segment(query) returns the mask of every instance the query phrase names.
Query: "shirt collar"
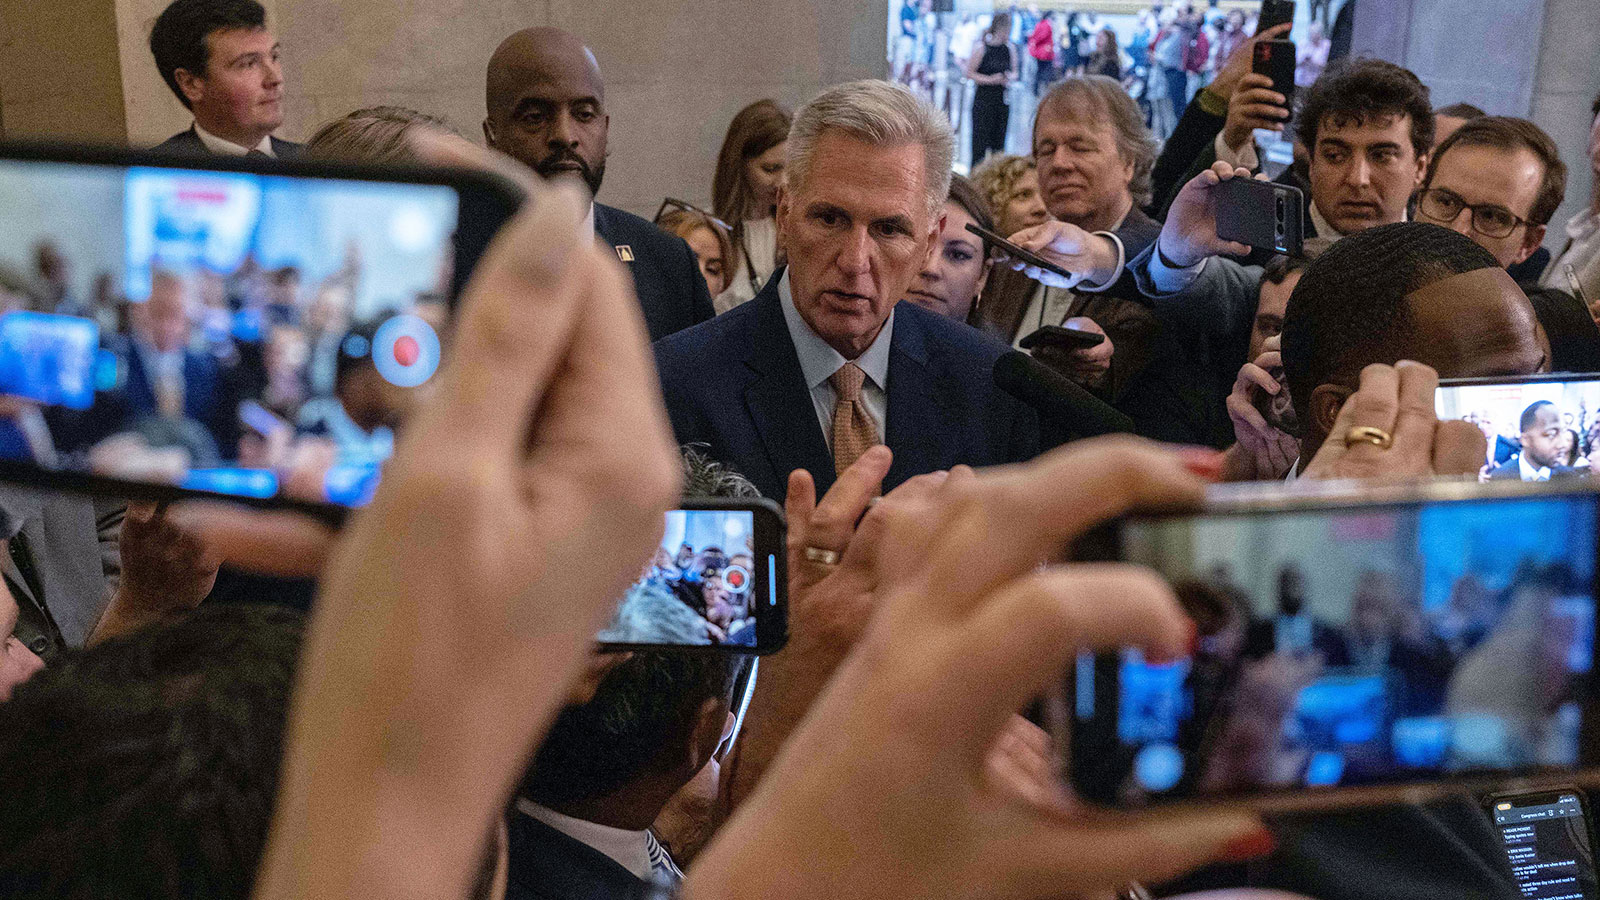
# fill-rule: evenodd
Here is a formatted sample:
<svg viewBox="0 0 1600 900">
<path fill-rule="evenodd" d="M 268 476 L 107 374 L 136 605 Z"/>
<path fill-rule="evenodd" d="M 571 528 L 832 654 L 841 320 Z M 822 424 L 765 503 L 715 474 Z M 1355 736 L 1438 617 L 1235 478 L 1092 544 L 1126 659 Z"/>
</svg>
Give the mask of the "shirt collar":
<svg viewBox="0 0 1600 900">
<path fill-rule="evenodd" d="M 1548 481 L 1552 472 L 1549 467 L 1534 467 L 1527 459 L 1525 454 L 1518 457 L 1520 475 L 1523 481 Z"/>
<path fill-rule="evenodd" d="M 1312 224 L 1316 232 L 1317 238 L 1331 241 L 1341 237 L 1348 236 L 1348 233 L 1340 231 L 1333 226 L 1330 221 L 1325 218 L 1320 211 L 1314 199 L 1309 205 L 1309 212 Z M 1409 214 L 1403 216 L 1402 221 L 1409 221 Z"/>
<path fill-rule="evenodd" d="M 197 121 L 193 125 L 196 134 L 209 151 L 217 155 L 238 156 L 244 156 L 253 149 L 269 156 L 276 156 L 272 146 L 271 135 L 266 136 L 255 148 L 247 148 L 211 134 L 199 125 Z"/>
<path fill-rule="evenodd" d="M 642 830 L 635 831 L 607 826 L 564 815 L 523 797 L 517 800 L 516 807 L 519 812 L 537 820 L 557 831 L 603 854 L 642 880 L 649 881 L 652 875 L 646 832 Z"/>
<path fill-rule="evenodd" d="M 787 327 L 798 356 L 808 389 L 814 389 L 831 377 L 847 360 L 811 329 L 798 312 L 793 299 L 788 270 L 786 268 L 779 281 L 778 290 Z M 896 311 L 892 310 L 872 345 L 854 361 L 878 389 L 887 390 L 888 363 Z"/>
</svg>

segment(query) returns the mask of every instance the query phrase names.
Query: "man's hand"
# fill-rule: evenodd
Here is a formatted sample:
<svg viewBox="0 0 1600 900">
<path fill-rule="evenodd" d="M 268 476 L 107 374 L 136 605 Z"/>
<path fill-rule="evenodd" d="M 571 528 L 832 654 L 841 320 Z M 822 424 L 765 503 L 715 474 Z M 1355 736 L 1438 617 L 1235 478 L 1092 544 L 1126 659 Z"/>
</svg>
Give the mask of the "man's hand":
<svg viewBox="0 0 1600 900">
<path fill-rule="evenodd" d="M 199 535 L 167 515 L 166 509 L 153 503 L 130 502 L 123 520 L 118 541 L 122 570 L 117 591 L 88 641 L 92 644 L 135 630 L 173 613 L 197 608 L 213 588 L 222 559 Z"/>
<path fill-rule="evenodd" d="M 1484 435 L 1473 423 L 1457 420 L 1441 421 L 1436 417 L 1435 396 L 1439 376 L 1431 367 L 1412 361 L 1401 361 L 1395 366 L 1372 364 L 1361 371 L 1359 389 L 1345 401 L 1321 448 L 1302 474 L 1306 478 L 1406 479 L 1439 476 L 1468 476 L 1481 470 L 1487 449 Z M 1367 426 L 1392 434 L 1392 446 L 1385 449 L 1363 440 L 1346 445 L 1345 438 L 1352 428 Z"/>
<path fill-rule="evenodd" d="M 303 656 L 273 829 L 257 883 L 257 898 L 447 896 L 464 891 L 481 856 L 483 836 L 591 651 L 593 636 L 660 539 L 662 516 L 677 499 L 682 466 L 664 414 L 643 321 L 625 274 L 580 233 L 587 200 L 571 185 L 542 187 L 533 181 L 525 210 L 496 236 L 461 300 L 451 354 L 429 399 L 411 418 L 371 505 L 353 515 L 328 566 Z M 617 423 L 627 423 L 628 440 L 617 441 Z M 462 163 L 479 150 L 461 145 Z"/>
<path fill-rule="evenodd" d="M 1259 129 L 1281 132 L 1290 114 L 1285 96 L 1271 89 L 1272 81 L 1268 76 L 1252 73 L 1244 75 L 1229 102 L 1228 112 L 1222 135 L 1225 145 L 1237 153 L 1253 140 L 1253 131 Z"/>
<path fill-rule="evenodd" d="M 855 649 L 796 731 L 753 797 L 700 856 L 685 887 L 702 900 L 724 897 L 825 897 L 836 900 L 894 897 L 1015 898 L 1088 894 L 1137 880 L 1163 881 L 1210 860 L 1263 853 L 1271 844 L 1256 817 L 1238 811 L 1178 812 L 1131 816 L 1041 802 L 1016 788 L 1029 780 L 991 775 L 995 750 L 1015 713 L 1061 675 L 1080 651 L 1139 646 L 1158 659 L 1186 652 L 1192 630 L 1167 585 L 1147 572 L 1127 565 L 1048 565 L 1077 534 L 1131 507 L 1198 505 L 1202 483 L 1187 472 L 1182 456 L 1133 438 L 1106 438 L 1079 442 L 1028 463 L 987 471 L 954 470 L 920 502 L 883 516 L 874 615 Z"/>
<path fill-rule="evenodd" d="M 1041 256 L 1071 273 L 1074 277 L 1066 278 L 1019 260 L 1001 259 L 1010 267 L 1050 287 L 1070 289 L 1084 282 L 1094 285 L 1105 285 L 1118 275 L 1118 250 L 1108 237 L 1093 234 L 1067 222 L 1050 221 L 1023 229 L 1010 237 L 1009 241 Z"/>
<path fill-rule="evenodd" d="M 1253 47 L 1259 41 L 1286 38 L 1292 27 L 1292 23 L 1284 23 L 1240 43 L 1219 69 L 1211 84 L 1204 88 L 1231 103 L 1232 95 L 1245 75 L 1252 73 L 1253 67 Z"/>
<path fill-rule="evenodd" d="M 1098 388 L 1104 384 L 1109 373 L 1115 348 L 1112 340 L 1107 336 L 1101 343 L 1092 347 L 1069 349 L 1056 345 L 1041 345 L 1035 348 L 1033 354 L 1036 358 L 1066 375 L 1076 382 L 1090 388 Z M 1062 324 L 1067 328 L 1105 335 L 1104 330 L 1089 317 L 1078 316 L 1069 318 Z"/>
<path fill-rule="evenodd" d="M 1157 241 L 1157 250 L 1167 263 L 1178 268 L 1186 268 L 1197 264 L 1211 256 L 1224 254 L 1235 255 L 1247 254 L 1251 248 L 1241 243 L 1223 240 L 1217 235 L 1216 212 L 1217 185 L 1232 178 L 1250 178 L 1252 173 L 1242 168 L 1234 168 L 1223 162 L 1217 162 L 1184 185 L 1175 198 Z"/>
<path fill-rule="evenodd" d="M 1267 350 L 1253 362 L 1247 363 L 1242 367 L 1226 403 L 1237 441 L 1236 448 L 1230 452 L 1226 481 L 1271 480 L 1283 478 L 1299 457 L 1299 440 L 1268 423 L 1256 406 L 1256 398 L 1262 393 L 1275 397 L 1284 388 L 1268 370 L 1282 365 L 1281 352 L 1277 346 L 1278 337 L 1266 341 Z"/>
</svg>

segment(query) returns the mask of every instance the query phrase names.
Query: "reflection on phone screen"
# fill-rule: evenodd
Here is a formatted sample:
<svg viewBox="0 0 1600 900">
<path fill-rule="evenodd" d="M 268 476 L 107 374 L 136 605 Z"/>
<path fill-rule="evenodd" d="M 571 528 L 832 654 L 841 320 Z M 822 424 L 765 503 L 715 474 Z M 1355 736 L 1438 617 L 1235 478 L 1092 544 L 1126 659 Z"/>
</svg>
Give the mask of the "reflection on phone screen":
<svg viewBox="0 0 1600 900">
<path fill-rule="evenodd" d="M 772 560 L 760 560 L 756 552 L 755 514 L 748 510 L 675 510 L 667 513 L 663 540 L 642 575 L 620 603 L 609 625 L 596 636 L 600 643 L 675 646 L 705 646 L 756 647 L 757 619 L 776 587 Z"/>
<path fill-rule="evenodd" d="M 1577 380 L 1519 381 L 1494 384 L 1443 385 L 1436 391 L 1436 411 L 1441 419 L 1460 419 L 1476 425 L 1485 435 L 1487 448 L 1481 476 L 1484 480 L 1546 480 L 1590 476 L 1592 461 L 1600 461 L 1600 378 Z"/>
<path fill-rule="evenodd" d="M 1596 512 L 1592 496 L 1578 495 L 1384 507 L 1129 520 L 1122 535 L 1124 558 L 1152 566 L 1170 580 L 1200 633 L 1196 654 L 1174 664 L 1155 664 L 1130 651 L 1122 655 L 1109 687 L 1080 662 L 1078 718 L 1085 722 L 1114 697 L 1117 751 L 1096 770 L 1109 799 L 1132 803 L 1156 797 L 1389 783 L 1459 773 L 1573 765 L 1577 762 L 1581 688 L 1593 654 Z"/>
<path fill-rule="evenodd" d="M 357 506 L 369 498 L 394 444 L 394 431 L 440 364 L 459 204 L 457 191 L 448 186 L 254 175 L 245 173 L 0 160 L 0 262 L 26 277 L 0 281 L 0 457 L 57 469 L 257 497 L 288 496 Z"/>
</svg>

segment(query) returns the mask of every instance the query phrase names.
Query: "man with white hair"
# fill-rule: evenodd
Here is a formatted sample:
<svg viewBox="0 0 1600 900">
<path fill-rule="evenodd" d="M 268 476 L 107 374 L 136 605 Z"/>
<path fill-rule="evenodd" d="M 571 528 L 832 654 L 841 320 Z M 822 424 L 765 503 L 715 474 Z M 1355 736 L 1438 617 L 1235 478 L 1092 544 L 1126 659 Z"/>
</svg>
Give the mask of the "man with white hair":
<svg viewBox="0 0 1600 900">
<path fill-rule="evenodd" d="M 993 386 L 992 365 L 1008 348 L 998 341 L 909 304 L 896 304 L 938 247 L 954 139 L 946 120 L 903 89 L 882 81 L 861 81 L 830 88 L 797 113 L 787 144 L 787 183 L 778 194 L 777 229 L 789 262 L 752 301 L 722 316 L 657 342 L 656 351 L 666 402 L 680 444 L 706 444 L 710 456 L 747 475 L 766 496 L 783 498 L 791 471 L 809 470 L 820 494 L 869 447 L 886 443 L 895 456 L 884 491 L 915 475 L 965 464 L 980 466 L 1026 460 L 1040 451 L 1037 415 Z"/>
</svg>

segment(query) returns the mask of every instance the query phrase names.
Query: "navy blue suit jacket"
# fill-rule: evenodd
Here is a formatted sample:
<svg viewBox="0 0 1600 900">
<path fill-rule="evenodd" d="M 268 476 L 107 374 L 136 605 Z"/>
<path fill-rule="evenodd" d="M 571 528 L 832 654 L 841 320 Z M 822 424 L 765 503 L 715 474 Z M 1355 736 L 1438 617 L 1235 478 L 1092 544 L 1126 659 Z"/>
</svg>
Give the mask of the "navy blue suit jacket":
<svg viewBox="0 0 1600 900">
<path fill-rule="evenodd" d="M 507 900 L 631 900 L 644 897 L 648 886 L 625 868 L 599 851 L 570 837 L 527 815 L 512 810 L 508 822 L 508 867 Z"/>
<path fill-rule="evenodd" d="M 819 497 L 835 480 L 834 464 L 784 318 L 778 290 L 781 269 L 754 299 L 710 321 L 656 344 L 657 361 L 667 406 L 678 442 L 707 444 L 709 455 L 749 478 L 765 496 L 782 501 L 792 469 L 807 469 L 815 480 Z M 994 387 L 991 368 L 1008 347 L 968 326 L 903 302 L 897 305 L 888 366 L 888 409 L 884 440 L 895 456 L 882 488 L 886 492 L 913 476 L 958 465 L 986 466 L 1028 460 L 1040 452 L 1039 426 L 1035 411 Z"/>
<path fill-rule="evenodd" d="M 221 369 L 216 360 L 205 354 L 186 350 L 183 367 L 185 416 L 211 429 L 217 428 L 222 418 L 223 389 Z M 137 350 L 130 350 L 127 356 L 126 398 L 130 415 L 134 418 L 159 413 L 153 383 L 145 369 L 143 358 Z"/>
<path fill-rule="evenodd" d="M 683 240 L 660 229 L 648 221 L 618 209 L 594 203 L 594 221 L 596 236 L 613 249 L 633 277 L 634 286 L 644 313 L 650 337 L 654 341 L 708 320 L 715 315 L 711 297 L 694 253 Z"/>
<path fill-rule="evenodd" d="M 151 149 L 158 151 L 181 154 L 210 154 L 209 150 L 200 138 L 192 125 L 191 128 L 182 131 Z M 284 159 L 298 157 L 303 151 L 303 145 L 271 137 L 272 146 L 277 158 Z"/>
</svg>

